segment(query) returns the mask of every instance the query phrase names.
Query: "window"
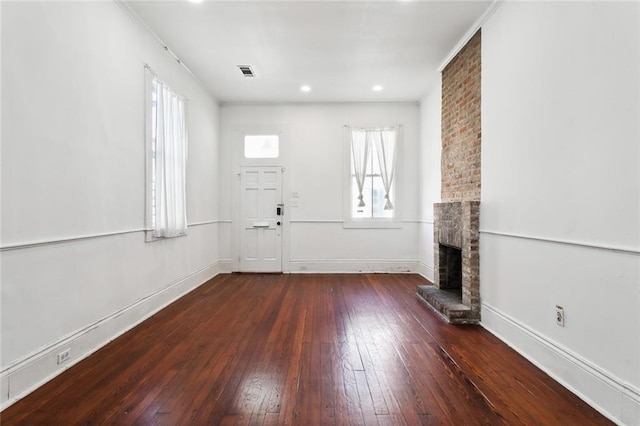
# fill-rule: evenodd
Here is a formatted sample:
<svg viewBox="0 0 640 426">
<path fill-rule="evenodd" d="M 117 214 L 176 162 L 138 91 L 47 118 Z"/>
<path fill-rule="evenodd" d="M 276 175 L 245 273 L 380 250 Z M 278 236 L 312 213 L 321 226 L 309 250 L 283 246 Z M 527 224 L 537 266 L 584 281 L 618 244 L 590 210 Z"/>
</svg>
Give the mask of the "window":
<svg viewBox="0 0 640 426">
<path fill-rule="evenodd" d="M 367 172 L 364 177 L 362 207 L 360 204 L 358 185 L 352 160 L 351 165 L 351 191 L 352 197 L 351 214 L 353 218 L 393 218 L 394 214 L 394 209 L 385 209 L 385 190 L 380 172 L 376 151 L 372 150 L 368 156 Z M 390 191 L 393 193 L 393 183 Z"/>
<path fill-rule="evenodd" d="M 260 158 L 279 158 L 279 135 L 246 135 L 244 141 L 244 157 L 253 159 Z"/>
<path fill-rule="evenodd" d="M 389 128 L 367 129 L 348 128 L 349 162 L 349 199 L 347 203 L 349 210 L 347 220 L 351 222 L 390 222 L 397 219 L 397 211 L 395 205 L 395 195 L 397 147 L 397 128 Z"/>
<path fill-rule="evenodd" d="M 186 159 L 187 137 L 184 100 L 173 92 L 166 84 L 159 80 L 155 75 L 151 75 L 148 80 L 148 87 L 149 91 L 147 117 L 148 150 L 147 185 L 147 220 L 152 239 L 174 237 L 186 234 L 187 227 L 186 210 Z"/>
</svg>

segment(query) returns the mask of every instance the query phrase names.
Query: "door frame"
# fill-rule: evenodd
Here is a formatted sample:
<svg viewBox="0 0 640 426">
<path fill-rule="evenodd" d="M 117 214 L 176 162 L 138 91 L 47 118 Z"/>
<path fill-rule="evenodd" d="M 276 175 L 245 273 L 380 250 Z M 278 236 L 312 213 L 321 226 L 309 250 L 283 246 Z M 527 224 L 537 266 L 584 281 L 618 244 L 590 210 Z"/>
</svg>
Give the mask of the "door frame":
<svg viewBox="0 0 640 426">
<path fill-rule="evenodd" d="M 241 226 L 242 222 L 240 200 L 241 188 L 241 168 L 246 166 L 257 167 L 282 167 L 282 202 L 284 206 L 284 213 L 281 217 L 281 245 L 282 273 L 290 273 L 290 225 L 291 213 L 289 200 L 290 196 L 290 182 L 287 171 L 288 161 L 289 136 L 288 124 L 243 124 L 235 126 L 231 136 L 232 140 L 233 159 L 231 192 L 232 208 L 231 245 L 231 272 L 242 272 L 240 267 L 241 247 L 240 238 L 242 238 Z M 279 157 L 272 159 L 250 159 L 244 158 L 244 136 L 249 135 L 258 135 L 260 134 L 270 134 L 279 135 Z"/>
<path fill-rule="evenodd" d="M 240 272 L 249 272 L 282 273 L 283 269 L 283 260 L 282 256 L 283 242 L 282 243 L 283 235 L 282 227 L 283 221 L 283 215 L 276 216 L 268 221 L 273 223 L 268 226 L 271 231 L 275 231 L 278 235 L 275 247 L 277 254 L 276 261 L 272 263 L 274 270 L 264 270 L 248 268 L 243 270 L 243 257 L 246 253 L 246 245 L 248 241 L 246 209 L 243 204 L 246 194 L 242 194 L 245 190 L 246 184 L 241 181 L 240 189 L 242 196 L 240 198 L 240 233 L 238 242 L 240 250 Z M 241 166 L 241 177 L 245 175 L 248 170 L 258 171 L 261 176 L 263 172 L 275 172 L 279 174 L 277 185 L 272 187 L 277 187 L 279 198 L 275 200 L 275 205 L 271 206 L 273 215 L 277 208 L 281 208 L 284 196 L 282 183 L 283 171 L 280 166 Z M 265 236 L 259 230 L 258 241 Z M 263 257 L 259 256 L 258 265 L 263 261 Z M 260 220 L 267 220 L 264 216 L 260 214 Z M 254 221 L 254 227 L 253 231 L 256 232 Z M 257 187 L 263 187 L 262 183 Z M 258 247 L 263 247 L 261 243 Z M 249 266 L 245 264 L 245 269 Z"/>
</svg>

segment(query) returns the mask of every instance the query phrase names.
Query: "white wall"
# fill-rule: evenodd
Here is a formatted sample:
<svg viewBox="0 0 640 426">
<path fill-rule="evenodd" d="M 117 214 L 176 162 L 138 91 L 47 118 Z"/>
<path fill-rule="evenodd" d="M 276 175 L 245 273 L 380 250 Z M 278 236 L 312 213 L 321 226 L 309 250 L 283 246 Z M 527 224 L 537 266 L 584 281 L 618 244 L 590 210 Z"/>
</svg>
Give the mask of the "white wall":
<svg viewBox="0 0 640 426">
<path fill-rule="evenodd" d="M 232 236 L 233 202 L 233 191 L 237 191 L 238 162 L 234 152 L 242 142 L 240 132 L 267 126 L 283 131 L 285 155 L 284 191 L 288 226 L 284 227 L 284 271 L 345 271 L 368 270 L 387 271 L 414 270 L 417 258 L 418 201 L 416 195 L 418 191 L 418 168 L 417 151 L 419 135 L 419 109 L 417 104 L 382 104 L 299 104 L 277 105 L 225 105 L 221 106 L 222 150 L 221 217 L 226 219 L 224 235 Z M 376 126 L 403 124 L 402 159 L 402 179 L 399 192 L 402 223 L 400 229 L 343 229 L 343 163 L 344 125 L 361 126 Z M 222 238 L 221 257 L 231 260 L 233 248 L 233 237 L 228 240 Z M 294 190 L 299 196 L 299 207 L 291 207 L 291 194 Z"/>
<path fill-rule="evenodd" d="M 611 417 L 626 424 L 640 424 L 640 63 L 640 3 L 586 2 L 505 2 L 482 28 L 482 187 L 480 260 L 483 325 L 497 334 L 578 394 Z M 566 327 L 555 325 L 555 304 L 565 307 Z"/>
<path fill-rule="evenodd" d="M 217 200 L 218 178 L 218 106 L 208 93 L 165 53 L 159 44 L 114 2 L 2 2 L 2 202 L 1 399 L 3 406 L 70 365 L 170 301 L 215 275 L 218 257 Z M 188 237 L 145 243 L 144 231 L 145 185 L 144 93 L 144 63 L 150 64 L 178 93 L 187 96 L 189 144 L 187 206 L 189 222 L 201 224 L 190 228 Z M 71 347 L 71 361 L 56 366 L 56 354 Z"/>
<path fill-rule="evenodd" d="M 441 78 L 438 78 L 430 92 L 422 101 L 420 105 L 420 143 L 419 150 L 420 202 L 419 255 L 418 272 L 432 282 L 434 278 L 434 267 L 433 204 L 441 201 L 441 96 L 442 92 L 441 83 Z"/>
</svg>

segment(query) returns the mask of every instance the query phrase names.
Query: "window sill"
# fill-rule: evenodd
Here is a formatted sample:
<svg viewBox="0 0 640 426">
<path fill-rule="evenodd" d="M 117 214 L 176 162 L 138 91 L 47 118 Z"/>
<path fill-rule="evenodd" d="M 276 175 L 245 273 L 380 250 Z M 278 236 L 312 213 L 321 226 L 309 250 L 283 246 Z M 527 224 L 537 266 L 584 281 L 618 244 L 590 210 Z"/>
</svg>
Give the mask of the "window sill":
<svg viewBox="0 0 640 426">
<path fill-rule="evenodd" d="M 398 220 L 384 219 L 367 219 L 355 220 L 345 220 L 343 223 L 343 228 L 348 229 L 402 229 L 402 222 Z"/>
<path fill-rule="evenodd" d="M 154 241 L 170 240 L 176 238 L 184 237 L 187 236 L 187 232 L 178 235 L 174 237 L 155 237 L 152 230 L 145 230 L 145 242 L 147 243 L 156 242 Z"/>
</svg>

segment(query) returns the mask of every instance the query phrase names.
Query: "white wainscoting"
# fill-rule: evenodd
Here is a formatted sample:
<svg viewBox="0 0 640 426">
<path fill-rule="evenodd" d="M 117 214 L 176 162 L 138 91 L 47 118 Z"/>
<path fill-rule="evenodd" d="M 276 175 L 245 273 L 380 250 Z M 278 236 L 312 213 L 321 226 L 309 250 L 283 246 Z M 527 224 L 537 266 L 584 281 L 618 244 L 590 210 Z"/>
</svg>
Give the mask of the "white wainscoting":
<svg viewBox="0 0 640 426">
<path fill-rule="evenodd" d="M 640 425 L 640 390 L 637 383 L 638 353 L 640 342 L 637 304 L 639 300 L 637 281 L 638 252 L 636 248 L 493 231 L 481 230 L 482 326 L 614 422 L 626 425 Z M 554 303 L 565 306 L 566 326 L 558 327 L 555 323 Z"/>
<path fill-rule="evenodd" d="M 285 262 L 285 270 L 294 273 L 357 273 L 361 272 L 392 273 L 415 273 L 416 269 L 417 236 L 418 224 L 413 220 L 405 220 L 401 222 L 401 227 L 393 229 L 345 229 L 341 220 L 295 219 L 291 221 L 290 256 L 288 267 Z"/>
<path fill-rule="evenodd" d="M 215 262 L 125 307 L 120 310 L 85 327 L 13 363 L 0 373 L 0 389 L 2 393 L 0 403 L 0 411 L 4 409 L 95 352 L 102 347 L 141 323 L 159 311 L 194 289 L 211 279 L 221 272 L 219 262 Z M 71 349 L 71 356 L 70 360 L 61 365 L 57 365 L 57 354 L 66 349 Z"/>
<path fill-rule="evenodd" d="M 482 303 L 482 326 L 496 336 L 554 379 L 613 421 L 619 424 L 632 425 L 640 425 L 640 390 L 614 376 L 573 352 L 534 330 L 507 314 L 486 303 Z M 582 389 L 589 389 L 590 394 L 598 395 L 599 403 L 563 378 L 571 377 L 573 383 L 579 383 Z M 556 371 L 563 371 L 563 375 L 556 374 Z"/>
<path fill-rule="evenodd" d="M 416 260 L 387 259 L 292 259 L 290 262 L 290 272 L 293 273 L 415 273 L 416 269 Z"/>
</svg>

